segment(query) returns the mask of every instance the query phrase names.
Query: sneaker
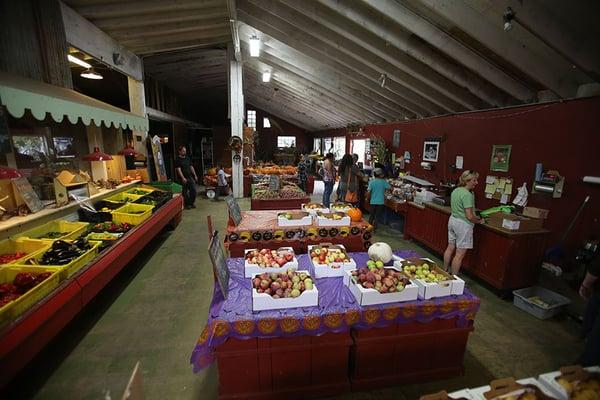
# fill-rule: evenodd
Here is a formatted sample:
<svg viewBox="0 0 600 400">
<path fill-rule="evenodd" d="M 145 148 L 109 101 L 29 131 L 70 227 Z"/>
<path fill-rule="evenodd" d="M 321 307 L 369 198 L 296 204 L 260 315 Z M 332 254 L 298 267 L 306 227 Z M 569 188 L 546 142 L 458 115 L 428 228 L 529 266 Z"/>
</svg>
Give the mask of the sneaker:
<svg viewBox="0 0 600 400">
<path fill-rule="evenodd" d="M 190 207 L 193 209 L 197 208 L 196 207 L 193 203 Z"/>
</svg>

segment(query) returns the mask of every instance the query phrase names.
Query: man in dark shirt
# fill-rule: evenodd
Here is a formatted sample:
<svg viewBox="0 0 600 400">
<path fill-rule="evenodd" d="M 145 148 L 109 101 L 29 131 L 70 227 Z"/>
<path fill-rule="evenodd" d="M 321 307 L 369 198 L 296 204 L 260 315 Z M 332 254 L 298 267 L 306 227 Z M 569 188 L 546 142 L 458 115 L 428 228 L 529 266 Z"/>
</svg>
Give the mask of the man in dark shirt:
<svg viewBox="0 0 600 400">
<path fill-rule="evenodd" d="M 176 173 L 183 187 L 182 192 L 184 199 L 185 209 L 196 208 L 194 204 L 197 195 L 195 185 L 198 180 L 195 170 L 191 162 L 191 158 L 187 156 L 187 151 L 185 146 L 179 146 L 178 151 L 178 155 L 175 161 Z"/>
<path fill-rule="evenodd" d="M 583 320 L 583 330 L 587 337 L 584 350 L 578 361 L 585 366 L 591 366 L 600 364 L 600 269 L 600 255 L 597 255 L 591 262 L 589 266 L 585 277 L 581 285 L 579 292 L 582 297 L 588 301 Z"/>
</svg>

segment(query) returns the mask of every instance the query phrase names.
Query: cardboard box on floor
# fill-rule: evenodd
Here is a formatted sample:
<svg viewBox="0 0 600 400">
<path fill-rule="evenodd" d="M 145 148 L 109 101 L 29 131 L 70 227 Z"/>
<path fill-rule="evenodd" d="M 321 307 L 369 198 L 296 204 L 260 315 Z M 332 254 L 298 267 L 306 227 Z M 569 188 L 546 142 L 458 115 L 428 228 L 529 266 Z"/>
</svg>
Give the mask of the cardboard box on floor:
<svg viewBox="0 0 600 400">
<path fill-rule="evenodd" d="M 522 214 L 527 217 L 545 219 L 547 219 L 549 212 L 549 210 L 540 208 L 532 207 L 524 207 L 523 213 Z"/>
<path fill-rule="evenodd" d="M 490 215 L 486 223 L 491 226 L 501 228 L 512 231 L 524 232 L 528 232 L 542 230 L 544 220 L 539 218 L 534 218 L 513 214 L 507 214 L 502 212 L 498 212 Z"/>
</svg>

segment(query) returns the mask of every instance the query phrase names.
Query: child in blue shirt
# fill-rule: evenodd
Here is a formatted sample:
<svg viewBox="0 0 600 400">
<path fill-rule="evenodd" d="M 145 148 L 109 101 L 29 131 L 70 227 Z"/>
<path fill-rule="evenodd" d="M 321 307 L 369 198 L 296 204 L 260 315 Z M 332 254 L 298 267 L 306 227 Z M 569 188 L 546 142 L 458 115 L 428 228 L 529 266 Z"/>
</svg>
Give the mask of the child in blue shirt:
<svg viewBox="0 0 600 400">
<path fill-rule="evenodd" d="M 382 177 L 384 176 L 383 171 L 379 168 L 375 168 L 373 171 L 374 178 L 369 181 L 368 188 L 370 195 L 370 213 L 369 222 L 375 229 L 377 226 L 377 220 L 384 207 L 385 191 L 391 189 L 391 187 L 387 181 Z"/>
</svg>

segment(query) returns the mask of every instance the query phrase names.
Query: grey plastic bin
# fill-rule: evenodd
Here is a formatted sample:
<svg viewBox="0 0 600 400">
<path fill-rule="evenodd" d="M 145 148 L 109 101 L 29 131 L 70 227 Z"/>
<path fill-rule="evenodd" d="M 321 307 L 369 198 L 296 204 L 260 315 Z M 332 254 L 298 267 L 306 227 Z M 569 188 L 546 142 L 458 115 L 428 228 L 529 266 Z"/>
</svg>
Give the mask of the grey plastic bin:
<svg viewBox="0 0 600 400">
<path fill-rule="evenodd" d="M 513 304 L 517 307 L 540 319 L 548 319 L 561 313 L 571 302 L 569 299 L 559 294 L 544 288 L 536 286 L 513 291 L 514 296 L 513 300 Z M 544 302 L 550 305 L 546 308 L 528 299 L 534 296 L 537 296 Z"/>
</svg>

